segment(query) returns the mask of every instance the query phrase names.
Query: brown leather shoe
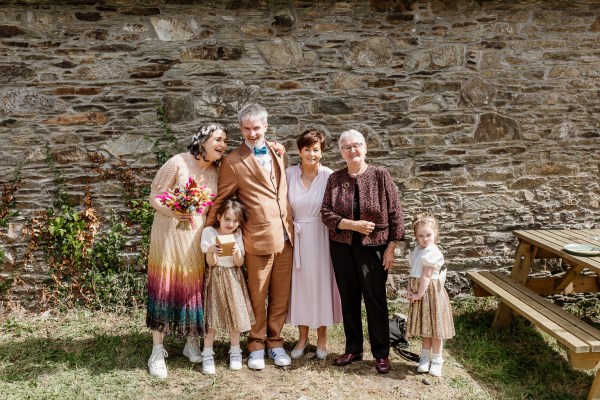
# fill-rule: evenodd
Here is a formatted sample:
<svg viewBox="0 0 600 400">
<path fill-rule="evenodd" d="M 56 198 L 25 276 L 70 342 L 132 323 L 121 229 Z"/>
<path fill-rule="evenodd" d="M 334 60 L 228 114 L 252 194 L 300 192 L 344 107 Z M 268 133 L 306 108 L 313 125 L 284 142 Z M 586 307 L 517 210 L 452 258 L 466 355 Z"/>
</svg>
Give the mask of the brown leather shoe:
<svg viewBox="0 0 600 400">
<path fill-rule="evenodd" d="M 349 364 L 355 361 L 361 361 L 363 358 L 363 353 L 355 354 L 350 353 L 346 353 L 339 357 L 334 360 L 333 365 L 338 366 L 344 366 Z"/>
<path fill-rule="evenodd" d="M 375 367 L 377 371 L 377 372 L 382 374 L 389 373 L 391 369 L 391 365 L 389 359 L 390 358 L 385 358 L 381 359 L 376 359 L 375 362 Z"/>
</svg>

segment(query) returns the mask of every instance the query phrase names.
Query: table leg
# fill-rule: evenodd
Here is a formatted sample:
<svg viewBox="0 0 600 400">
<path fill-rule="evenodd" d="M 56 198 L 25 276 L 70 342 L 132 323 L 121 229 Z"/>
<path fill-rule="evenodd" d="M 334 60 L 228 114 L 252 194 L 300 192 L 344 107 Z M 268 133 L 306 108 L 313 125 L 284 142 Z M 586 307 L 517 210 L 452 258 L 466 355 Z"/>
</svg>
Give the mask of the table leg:
<svg viewBox="0 0 600 400">
<path fill-rule="evenodd" d="M 527 279 L 531 267 L 533 263 L 538 247 L 522 240 L 521 239 L 516 252 L 515 259 L 511 273 L 511 276 L 515 281 L 524 285 Z M 492 327 L 496 329 L 505 329 L 509 327 L 512 319 L 512 310 L 507 305 L 500 303 L 495 315 Z"/>
<path fill-rule="evenodd" d="M 583 271 L 584 267 L 579 265 L 574 266 L 569 266 L 566 273 L 561 279 L 557 281 L 555 288 L 558 291 L 565 291 L 567 288 L 575 279 Z"/>
<path fill-rule="evenodd" d="M 600 374 L 598 371 L 595 373 L 595 377 L 591 388 L 587 398 L 589 400 L 596 400 L 600 399 Z"/>
</svg>

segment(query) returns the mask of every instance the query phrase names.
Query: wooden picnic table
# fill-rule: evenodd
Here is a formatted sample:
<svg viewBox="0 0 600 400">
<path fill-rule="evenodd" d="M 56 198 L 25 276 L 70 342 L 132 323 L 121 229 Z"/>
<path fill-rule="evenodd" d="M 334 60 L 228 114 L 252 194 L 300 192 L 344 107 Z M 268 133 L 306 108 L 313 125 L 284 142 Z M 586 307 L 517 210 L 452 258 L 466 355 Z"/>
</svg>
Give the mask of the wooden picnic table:
<svg viewBox="0 0 600 400">
<path fill-rule="evenodd" d="M 514 312 L 526 318 L 556 339 L 566 349 L 570 366 L 575 369 L 594 369 L 600 367 L 600 331 L 568 313 L 542 296 L 561 293 L 566 294 L 578 292 L 600 292 L 600 257 L 581 256 L 570 254 L 563 249 L 566 244 L 587 244 L 600 247 L 600 229 L 585 229 L 583 230 L 517 230 L 513 231 L 519 242 L 510 276 L 498 271 L 473 271 L 466 275 L 474 282 L 475 296 L 486 296 L 495 295 L 501 300 L 492 325 L 496 329 L 503 329 L 509 326 Z M 560 259 L 567 268 L 564 273 L 551 276 L 538 277 L 530 276 L 535 259 Z M 600 373 L 596 375 L 587 399 L 600 399 Z M 587 269 L 593 273 L 580 274 Z"/>
</svg>

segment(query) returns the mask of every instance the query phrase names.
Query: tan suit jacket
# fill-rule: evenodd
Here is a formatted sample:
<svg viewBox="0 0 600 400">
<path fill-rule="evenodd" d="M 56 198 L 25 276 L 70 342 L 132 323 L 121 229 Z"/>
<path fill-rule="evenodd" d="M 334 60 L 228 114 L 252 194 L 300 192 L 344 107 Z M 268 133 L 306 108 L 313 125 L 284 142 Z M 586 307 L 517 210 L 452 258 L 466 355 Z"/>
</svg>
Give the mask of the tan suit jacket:
<svg viewBox="0 0 600 400">
<path fill-rule="evenodd" d="M 249 147 L 244 143 L 232 152 L 222 160 L 219 171 L 218 193 L 207 217 L 206 225 L 210 227 L 216 220 L 216 212 L 222 202 L 233 195 L 237 196 L 247 209 L 248 219 L 244 227 L 243 234 L 244 247 L 247 253 L 258 255 L 267 255 L 281 252 L 284 247 L 284 228 L 292 245 L 293 241 L 293 232 L 292 211 L 287 199 L 287 186 L 284 161 L 284 148 L 280 143 L 266 142 L 272 159 L 272 173 L 270 174 L 260 166 Z"/>
</svg>

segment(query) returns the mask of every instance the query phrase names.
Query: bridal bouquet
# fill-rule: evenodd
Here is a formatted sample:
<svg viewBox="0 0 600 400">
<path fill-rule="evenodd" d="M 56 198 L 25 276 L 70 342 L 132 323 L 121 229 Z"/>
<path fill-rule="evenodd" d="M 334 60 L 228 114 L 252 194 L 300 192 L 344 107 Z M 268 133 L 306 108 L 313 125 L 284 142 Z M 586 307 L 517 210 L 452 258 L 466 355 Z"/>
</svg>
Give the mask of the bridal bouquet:
<svg viewBox="0 0 600 400">
<path fill-rule="evenodd" d="M 181 214 L 193 214 L 195 213 L 202 214 L 207 207 L 213 204 L 211 200 L 216 194 L 211 193 L 207 185 L 201 186 L 199 184 L 203 179 L 202 175 L 198 181 L 190 176 L 186 184 L 164 192 L 163 194 L 156 196 L 160 201 L 160 203 Z M 188 223 L 188 221 L 179 221 L 176 227 L 178 229 L 186 229 L 195 228 L 193 220 Z"/>
</svg>

